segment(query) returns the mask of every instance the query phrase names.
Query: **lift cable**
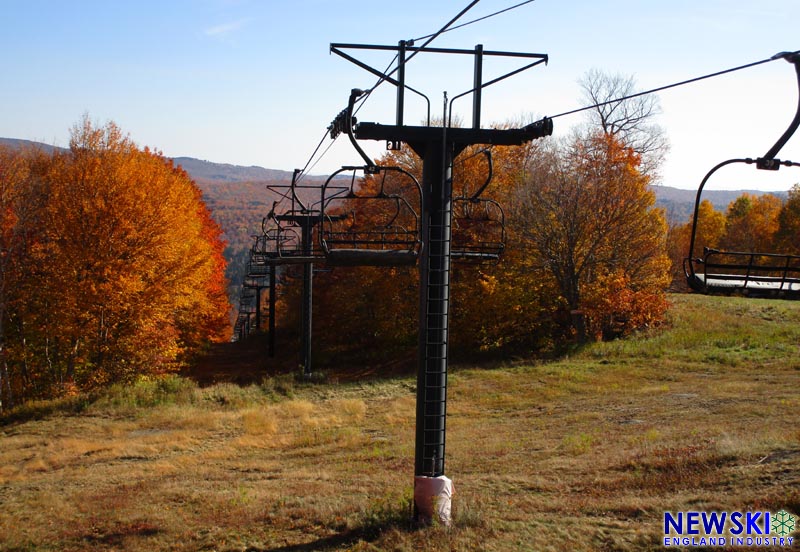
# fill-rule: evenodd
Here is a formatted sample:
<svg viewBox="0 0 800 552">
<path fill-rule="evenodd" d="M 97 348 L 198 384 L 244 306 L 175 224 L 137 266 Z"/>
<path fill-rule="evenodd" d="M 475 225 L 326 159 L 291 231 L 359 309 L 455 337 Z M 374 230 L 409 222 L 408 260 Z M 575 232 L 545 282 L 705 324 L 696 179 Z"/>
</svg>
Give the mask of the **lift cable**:
<svg viewBox="0 0 800 552">
<path fill-rule="evenodd" d="M 372 87 L 368 89 L 362 97 L 358 100 L 359 106 L 353 111 L 353 116 L 355 116 L 365 103 L 374 90 L 385 80 L 385 77 L 380 77 Z M 391 72 L 393 73 L 387 73 L 389 70 L 399 58 L 399 53 L 394 55 L 394 57 L 384 70 L 382 74 L 389 76 L 394 73 L 396 69 Z"/>
<path fill-rule="evenodd" d="M 535 1 L 536 0 L 525 0 L 525 1 L 470 21 L 451 27 L 446 26 L 435 33 L 426 35 L 407 41 L 410 46 L 419 40 L 431 39 L 423 45 L 420 49 L 424 49 L 431 41 L 442 34 L 474 24 L 496 16 L 520 7 Z M 374 89 L 376 89 L 385 79 L 381 78 L 367 92 L 363 98 L 359 100 L 359 107 L 355 110 L 354 115 L 358 112 Z M 391 76 L 397 69 L 394 70 L 390 73 L 387 72 L 398 58 L 400 54 L 396 54 L 392 61 L 389 64 L 384 72 L 387 76 Z M 473 6 L 469 6 L 460 14 L 453 19 L 448 25 L 452 24 L 456 20 Z M 418 52 L 414 52 L 406 61 L 410 60 Z"/>
<path fill-rule="evenodd" d="M 781 52 L 769 58 L 755 62 L 709 74 L 675 83 L 640 92 L 619 98 L 606 101 L 564 112 L 548 118 L 553 119 L 566 116 L 620 102 L 642 96 L 685 85 L 711 78 L 753 67 L 780 59 L 784 59 L 788 56 L 800 53 L 800 51 L 794 52 Z"/>
<path fill-rule="evenodd" d="M 454 17 L 440 29 L 435 33 L 416 39 L 409 41 L 412 45 L 417 40 L 427 39 L 419 49 L 411 53 L 405 61 L 407 63 L 434 40 L 442 34 L 448 31 L 455 22 L 462 17 L 465 13 L 478 4 L 479 0 L 472 0 L 469 5 L 464 8 Z M 360 105 L 353 114 L 357 113 L 372 93 L 377 88 L 397 71 L 399 67 L 395 67 L 391 72 L 386 73 L 398 58 L 400 54 L 396 54 L 394 58 L 384 72 L 385 76 L 380 77 L 376 83 L 371 88 L 366 90 L 364 95 L 360 100 Z"/>
<path fill-rule="evenodd" d="M 314 168 L 321 160 L 327 153 L 335 143 L 336 139 L 333 139 L 322 153 L 317 159 L 310 167 L 307 165 L 307 169 L 310 173 Z M 303 172 L 298 179 L 299 182 L 306 173 L 306 169 L 304 168 Z M 327 137 L 327 132 L 326 135 Z"/>
<path fill-rule="evenodd" d="M 306 174 L 306 170 L 311 170 L 328 151 L 335 141 L 335 138 L 328 147 L 323 153 L 320 158 L 315 161 L 313 165 L 311 164 L 313 159 L 319 151 L 323 143 L 329 134 L 329 129 L 326 130 L 317 146 L 314 151 L 311 155 L 303 168 L 297 178 L 296 182 L 300 182 Z"/>
<path fill-rule="evenodd" d="M 426 41 L 420 49 L 421 50 L 443 33 L 456 21 L 477 4 L 481 0 L 473 0 L 437 32 L 426 37 Z M 298 177 L 298 181 L 302 180 L 310 166 L 313 168 L 324 156 L 330 148 L 330 145 L 317 160 L 313 165 L 311 163 L 331 129 L 328 127 L 319 144 L 310 157 L 304 168 Z M 359 105 L 354 114 L 362 107 L 372 92 L 380 86 L 386 79 L 386 77 L 390 77 L 398 69 L 397 68 L 379 79 L 372 88 L 368 89 L 364 97 L 360 99 Z M 412 59 L 419 51 L 415 51 L 406 59 L 406 63 Z M 394 63 L 399 56 L 396 56 L 387 67 L 387 71 Z"/>
<path fill-rule="evenodd" d="M 470 25 L 490 18 L 512 10 L 533 2 L 536 0 L 527 0 L 517 4 L 479 18 L 458 25 L 439 32 L 438 34 L 441 34 L 465 27 Z M 426 39 L 435 35 L 426 35 L 412 40 L 417 41 Z"/>
<path fill-rule="evenodd" d="M 416 42 L 422 40 L 429 39 L 419 50 L 412 53 L 406 61 L 407 62 L 415 55 L 421 51 L 434 39 L 442 34 L 474 24 L 534 2 L 536 0 L 526 0 L 519 3 L 495 12 L 455 26 L 450 27 L 450 25 L 464 14 L 468 10 L 478 2 L 475 2 L 466 8 L 450 22 L 441 29 L 435 33 L 426 35 L 407 41 L 408 45 L 412 45 Z M 360 105 L 353 114 L 357 113 L 374 89 L 376 89 L 386 78 L 380 78 L 372 88 L 368 89 L 366 94 L 363 98 L 359 100 Z M 396 54 L 384 73 L 390 77 L 397 71 L 396 67 L 391 73 L 386 73 L 398 58 L 400 56 Z"/>
<path fill-rule="evenodd" d="M 444 33 L 459 19 L 472 8 L 481 0 L 472 0 L 469 5 L 464 8 L 438 31 L 432 35 L 428 35 L 427 39 L 419 49 L 411 53 L 406 60 L 406 64 L 417 55 L 421 51 L 439 36 Z M 398 69 L 394 69 L 388 76 L 390 76 Z M 386 79 L 382 79 L 381 84 L 382 82 Z"/>
</svg>

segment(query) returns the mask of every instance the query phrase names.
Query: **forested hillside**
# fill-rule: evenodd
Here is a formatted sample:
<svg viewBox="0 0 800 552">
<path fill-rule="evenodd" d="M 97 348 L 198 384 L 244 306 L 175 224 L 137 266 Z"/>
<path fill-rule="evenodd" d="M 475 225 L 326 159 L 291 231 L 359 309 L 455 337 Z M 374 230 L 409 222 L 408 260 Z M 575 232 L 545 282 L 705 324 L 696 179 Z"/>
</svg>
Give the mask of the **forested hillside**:
<svg viewBox="0 0 800 552">
<path fill-rule="evenodd" d="M 237 179 L 253 174 L 251 168 L 218 165 L 204 162 L 200 165 L 189 160 L 188 167 L 201 167 L 200 176 L 190 173 L 203 193 L 203 199 L 210 210 L 214 219 L 222 229 L 222 238 L 226 244 L 225 257 L 228 263 L 226 276 L 230 284 L 229 293 L 232 299 L 238 295 L 247 260 L 254 236 L 262 233 L 262 221 L 267 215 L 275 202 L 280 200 L 287 192 L 293 174 L 282 171 L 273 171 L 257 168 L 265 174 L 273 174 L 280 178 L 256 182 Z M 309 206 L 319 201 L 319 191 L 300 188 L 297 192 L 302 201 Z M 224 179 L 209 178 L 215 171 L 210 165 L 229 168 Z M 319 185 L 327 178 L 309 176 L 304 179 L 304 184 L 309 183 Z"/>
</svg>

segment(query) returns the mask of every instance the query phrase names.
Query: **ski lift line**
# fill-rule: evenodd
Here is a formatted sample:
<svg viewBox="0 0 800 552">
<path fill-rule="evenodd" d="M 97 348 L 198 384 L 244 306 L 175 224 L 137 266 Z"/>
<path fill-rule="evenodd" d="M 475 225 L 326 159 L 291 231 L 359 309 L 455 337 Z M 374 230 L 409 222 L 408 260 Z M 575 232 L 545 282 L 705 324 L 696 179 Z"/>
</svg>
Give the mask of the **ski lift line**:
<svg viewBox="0 0 800 552">
<path fill-rule="evenodd" d="M 498 56 L 528 59 L 534 59 L 534 61 L 456 96 L 454 100 L 471 93 L 476 93 L 480 90 L 542 63 L 547 63 L 549 59 L 548 54 L 484 50 L 480 45 L 473 49 L 429 48 L 424 51 L 431 53 L 454 54 L 485 57 L 486 56 L 494 57 Z M 430 103 L 426 96 L 410 87 L 406 86 L 402 79 L 398 80 L 375 69 L 355 58 L 343 52 L 342 49 L 374 50 L 383 51 L 412 51 L 412 55 L 421 52 L 423 48 L 406 47 L 402 42 L 398 46 L 354 44 L 346 43 L 331 43 L 331 51 L 353 63 L 367 71 L 380 76 L 380 82 L 387 80 L 399 87 L 400 85 L 421 95 L 428 101 L 428 111 L 430 115 Z M 355 122 L 353 118 L 355 103 L 371 93 L 372 90 L 353 89 L 353 93 L 358 92 L 355 98 L 351 97 L 347 107 L 338 114 L 329 127 L 333 138 L 344 132 L 350 134 Z M 446 101 L 443 106 L 443 120 L 448 120 L 448 108 Z M 367 164 L 371 165 L 372 161 L 366 160 Z M 549 118 L 546 124 L 551 125 Z M 362 153 L 361 157 L 366 159 Z"/>
<path fill-rule="evenodd" d="M 456 30 L 507 12 L 531 3 L 536 0 L 528 0 L 479 18 L 451 27 L 459 19 L 476 5 L 481 0 L 473 0 L 451 20 L 436 32 L 410 40 L 411 44 L 420 40 L 427 40 L 420 48 L 411 48 L 413 53 L 405 60 L 406 64 L 416 55 L 439 36 L 447 32 Z M 298 176 L 298 183 L 304 179 L 306 174 L 316 166 L 330 149 L 332 144 L 327 147 L 313 164 L 311 163 L 328 134 L 330 129 L 326 129 L 321 139 Z M 390 73 L 386 73 L 400 55 L 397 54 L 384 71 L 384 75 L 380 76 L 377 81 L 367 92 L 364 98 L 360 100 L 358 107 L 353 115 L 357 114 L 369 98 L 373 91 L 392 76 L 399 68 L 394 68 Z M 428 105 L 428 120 L 430 123 L 430 101 L 426 95 L 406 85 L 407 89 L 423 97 Z"/>
<path fill-rule="evenodd" d="M 319 185 L 312 184 L 304 185 L 298 184 L 297 180 L 293 179 L 292 183 L 288 185 L 284 184 L 267 184 L 266 189 L 280 196 L 280 199 L 273 201 L 272 207 L 265 218 L 277 220 L 282 216 L 300 213 L 302 215 L 306 215 L 312 213 L 316 210 L 316 203 L 311 203 L 307 206 L 297 194 L 297 190 L 319 190 Z M 291 204 L 288 209 L 279 210 L 277 209 L 285 200 Z M 295 175 L 299 175 L 300 169 L 295 169 Z"/>
<path fill-rule="evenodd" d="M 319 157 L 312 165 L 311 163 L 331 130 L 331 125 L 326 130 L 316 148 L 305 165 L 297 179 L 298 184 L 304 178 L 306 174 L 314 168 L 325 156 L 332 146 L 338 136 L 334 137 L 332 141 Z M 367 90 L 365 96 L 358 100 L 360 104 L 353 114 L 355 116 L 375 89 L 380 85 L 382 79 L 389 79 L 391 75 L 386 73 L 398 58 L 400 54 L 396 54 L 385 70 L 379 74 L 379 79 L 373 87 Z M 376 71 L 348 55 L 341 52 L 334 52 L 350 61 L 372 72 L 377 73 Z M 405 87 L 415 93 L 422 96 L 430 106 L 430 101 L 425 95 L 409 86 Z M 394 85 L 400 84 L 393 79 L 391 79 Z M 429 112 L 431 107 L 427 107 Z"/>
<path fill-rule="evenodd" d="M 472 20 L 465 23 L 450 27 L 450 25 L 478 2 L 475 2 L 469 6 L 440 31 L 413 39 L 407 41 L 408 46 L 408 50 L 412 50 L 412 55 L 405 61 L 408 62 L 419 51 L 424 49 L 430 52 L 435 50 L 424 48 L 431 41 L 442 34 L 471 25 L 510 11 L 535 1 L 536 0 L 527 0 L 512 6 Z M 413 48 L 413 44 L 417 41 L 431 39 L 418 49 Z M 372 91 L 382 84 L 382 80 L 379 80 L 373 87 L 369 89 L 367 96 L 363 100 L 364 102 L 368 98 Z M 399 55 L 395 55 L 392 61 L 384 72 L 385 73 L 394 63 L 398 59 Z M 389 80 L 389 77 L 398 70 L 394 69 L 391 73 L 388 73 L 385 80 Z M 428 111 L 430 111 L 430 104 L 428 100 Z M 405 87 L 415 92 L 411 87 Z M 364 104 L 362 103 L 358 109 Z"/>
<path fill-rule="evenodd" d="M 297 176 L 298 182 L 303 179 L 309 166 L 325 140 L 329 133 L 329 129 L 326 129 L 320 141 L 314 151 L 309 158 L 304 167 Z"/>
<path fill-rule="evenodd" d="M 373 87 L 367 89 L 362 97 L 357 100 L 358 106 L 353 113 L 352 116 L 356 115 L 364 105 L 375 89 L 381 84 L 382 80 L 386 80 L 398 87 L 401 84 L 390 76 L 394 71 L 387 73 L 396 60 L 400 57 L 398 52 L 393 59 L 383 72 L 378 71 L 357 59 L 331 46 L 331 51 L 365 70 L 380 77 Z M 420 96 L 425 100 L 427 107 L 427 124 L 430 124 L 430 100 L 425 94 L 406 84 L 402 84 L 404 88 Z"/>
<path fill-rule="evenodd" d="M 501 10 L 456 26 L 448 28 L 448 29 L 439 33 L 442 34 L 462 28 L 473 24 L 496 16 L 520 7 L 535 1 L 536 0 L 527 0 Z M 426 35 L 412 40 L 411 42 L 422 40 L 429 38 L 434 35 Z"/>
<path fill-rule="evenodd" d="M 568 111 L 549 117 L 551 119 L 559 118 L 570 115 L 616 103 L 642 96 L 693 83 L 703 80 L 750 68 L 790 56 L 799 54 L 800 50 L 793 52 L 783 52 L 766 59 L 724 70 L 663 86 L 640 92 L 627 96 L 602 102 Z"/>
</svg>

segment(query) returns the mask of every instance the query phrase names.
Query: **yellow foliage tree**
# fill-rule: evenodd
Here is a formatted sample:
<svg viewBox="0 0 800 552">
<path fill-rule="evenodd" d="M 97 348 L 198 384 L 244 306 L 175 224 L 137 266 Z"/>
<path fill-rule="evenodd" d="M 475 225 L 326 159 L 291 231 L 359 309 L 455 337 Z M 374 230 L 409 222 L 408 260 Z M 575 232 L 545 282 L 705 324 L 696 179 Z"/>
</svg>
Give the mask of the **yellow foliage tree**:
<svg viewBox="0 0 800 552">
<path fill-rule="evenodd" d="M 546 149 L 533 158 L 526 186 L 518 188 L 514 209 L 514 221 L 529 244 L 537 268 L 552 279 L 572 316 L 573 323 L 580 327 L 585 317 L 588 332 L 597 336 L 621 333 L 641 326 L 642 321 L 653 322 L 661 318 L 666 309 L 664 292 L 669 283 L 669 260 L 666 254 L 666 224 L 663 212 L 654 208 L 655 196 L 647 187 L 649 178 L 638 171 L 640 157 L 612 135 L 597 133 L 586 138 L 576 137 L 567 147 Z M 632 299 L 622 299 L 628 293 Z"/>
<path fill-rule="evenodd" d="M 745 192 L 727 207 L 725 233 L 719 242 L 722 248 L 731 251 L 756 252 L 770 252 L 774 246 L 775 235 L 778 230 L 779 223 L 778 219 L 783 205 L 782 200 L 773 194 L 752 195 Z"/>
</svg>

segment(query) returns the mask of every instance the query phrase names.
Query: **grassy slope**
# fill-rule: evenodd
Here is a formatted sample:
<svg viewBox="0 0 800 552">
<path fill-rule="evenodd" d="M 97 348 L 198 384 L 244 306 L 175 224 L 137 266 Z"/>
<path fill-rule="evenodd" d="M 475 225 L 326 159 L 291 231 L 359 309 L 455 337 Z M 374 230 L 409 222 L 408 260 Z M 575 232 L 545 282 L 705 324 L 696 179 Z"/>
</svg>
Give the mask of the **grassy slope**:
<svg viewBox="0 0 800 552">
<path fill-rule="evenodd" d="M 455 481 L 456 528 L 411 530 L 407 523 L 413 468 L 414 395 L 412 378 L 339 385 L 298 386 L 290 380 L 273 380 L 260 387 L 241 388 L 226 384 L 201 390 L 183 380 L 114 390 L 79 414 L 6 424 L 0 431 L 0 550 L 420 550 L 658 550 L 664 510 L 788 509 L 800 514 L 800 355 L 800 304 L 676 295 L 671 327 L 647 337 L 595 345 L 560 362 L 482 370 L 455 367 L 450 380 L 447 472 Z"/>
</svg>

